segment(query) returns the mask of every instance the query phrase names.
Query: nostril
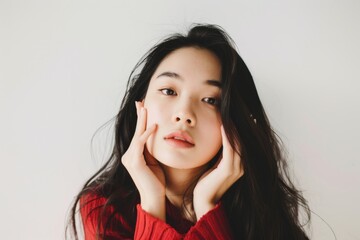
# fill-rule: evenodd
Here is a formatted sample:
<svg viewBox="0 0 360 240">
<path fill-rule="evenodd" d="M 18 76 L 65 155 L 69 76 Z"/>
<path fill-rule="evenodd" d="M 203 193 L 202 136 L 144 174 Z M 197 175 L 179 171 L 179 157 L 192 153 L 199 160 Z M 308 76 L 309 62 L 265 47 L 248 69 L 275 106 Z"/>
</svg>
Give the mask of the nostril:
<svg viewBox="0 0 360 240">
<path fill-rule="evenodd" d="M 189 118 L 184 121 L 188 124 L 192 124 L 193 121 Z M 176 117 L 175 120 L 176 122 L 180 122 L 181 120 L 181 118 L 180 117 Z"/>
</svg>

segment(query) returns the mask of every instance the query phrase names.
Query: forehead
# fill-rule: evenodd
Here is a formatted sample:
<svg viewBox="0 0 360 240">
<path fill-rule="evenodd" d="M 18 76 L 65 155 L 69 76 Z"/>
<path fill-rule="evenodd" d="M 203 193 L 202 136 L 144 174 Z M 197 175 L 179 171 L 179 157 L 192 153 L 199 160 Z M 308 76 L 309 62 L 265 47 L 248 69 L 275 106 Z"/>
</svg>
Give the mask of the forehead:
<svg viewBox="0 0 360 240">
<path fill-rule="evenodd" d="M 187 78 L 193 78 L 205 80 L 221 80 L 221 64 L 219 60 L 215 54 L 210 51 L 206 49 L 195 47 L 185 47 L 176 50 L 167 55 L 161 62 L 155 72 L 153 78 L 164 72 L 172 72 L 176 73 L 181 76 Z"/>
</svg>

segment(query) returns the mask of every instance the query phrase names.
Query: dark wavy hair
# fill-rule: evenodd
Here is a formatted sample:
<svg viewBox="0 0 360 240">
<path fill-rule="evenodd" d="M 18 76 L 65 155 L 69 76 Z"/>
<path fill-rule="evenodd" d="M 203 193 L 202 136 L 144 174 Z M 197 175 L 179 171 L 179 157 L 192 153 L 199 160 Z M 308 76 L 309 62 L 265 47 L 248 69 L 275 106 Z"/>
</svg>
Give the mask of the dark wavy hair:
<svg viewBox="0 0 360 240">
<path fill-rule="evenodd" d="M 87 194 L 92 193 L 100 194 L 108 200 L 104 207 L 111 206 L 115 209 L 104 226 L 104 234 L 109 226 L 111 219 L 118 212 L 135 228 L 136 218 L 136 205 L 139 201 L 139 193 L 131 177 L 121 162 L 121 158 L 128 148 L 134 134 L 137 117 L 134 102 L 144 98 L 151 78 L 161 61 L 170 53 L 177 49 L 185 47 L 195 47 L 208 50 L 215 54 L 221 62 L 222 70 L 222 90 L 219 110 L 221 114 L 222 124 L 233 148 L 239 143 L 241 147 L 241 158 L 245 173 L 222 197 L 222 202 L 236 239 L 250 240 L 259 239 L 275 240 L 284 239 L 308 239 L 302 224 L 299 219 L 300 210 L 305 213 L 305 221 L 307 225 L 310 220 L 310 210 L 300 191 L 295 188 L 288 173 L 286 159 L 284 158 L 280 140 L 271 127 L 260 100 L 251 74 L 244 62 L 237 52 L 234 42 L 221 27 L 214 25 L 203 25 L 197 24 L 192 27 L 187 35 L 176 34 L 169 37 L 154 46 L 136 65 L 129 78 L 125 95 L 121 104 L 120 110 L 116 117 L 115 132 L 115 142 L 112 153 L 107 161 L 84 185 L 74 202 L 66 231 L 71 228 L 73 236 L 77 239 L 76 215 L 80 199 Z M 131 208 L 128 203 L 133 203 Z"/>
</svg>

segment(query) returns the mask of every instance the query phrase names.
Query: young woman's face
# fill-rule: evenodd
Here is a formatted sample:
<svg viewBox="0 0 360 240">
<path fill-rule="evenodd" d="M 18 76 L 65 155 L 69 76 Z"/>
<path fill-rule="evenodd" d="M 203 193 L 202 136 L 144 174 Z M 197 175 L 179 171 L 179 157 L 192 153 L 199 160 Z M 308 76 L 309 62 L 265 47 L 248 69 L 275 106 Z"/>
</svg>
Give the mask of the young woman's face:
<svg viewBox="0 0 360 240">
<path fill-rule="evenodd" d="M 211 160 L 216 154 L 222 146 L 221 131 L 220 133 L 221 119 L 218 107 L 221 90 L 221 65 L 217 57 L 211 52 L 204 49 L 192 47 L 185 47 L 176 50 L 165 57 L 156 70 L 150 81 L 149 87 L 146 95 L 144 105 L 148 112 L 147 123 L 148 127 L 155 123 L 158 125 L 156 132 L 147 140 L 146 146 L 150 154 L 161 163 L 170 167 L 181 169 L 189 169 L 202 166 Z"/>
</svg>

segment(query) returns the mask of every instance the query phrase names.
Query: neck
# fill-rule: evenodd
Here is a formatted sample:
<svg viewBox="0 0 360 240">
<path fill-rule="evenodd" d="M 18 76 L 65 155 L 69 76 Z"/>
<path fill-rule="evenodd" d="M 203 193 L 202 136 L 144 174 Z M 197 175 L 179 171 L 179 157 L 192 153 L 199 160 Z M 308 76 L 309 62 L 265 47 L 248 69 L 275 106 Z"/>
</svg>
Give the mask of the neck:
<svg viewBox="0 0 360 240">
<path fill-rule="evenodd" d="M 193 190 L 196 184 L 195 180 L 196 180 L 203 171 L 204 167 L 203 166 L 198 168 L 192 169 L 177 169 L 162 165 L 166 180 L 166 195 L 170 202 L 177 207 L 182 207 L 184 199 L 187 200 L 191 200 L 185 202 L 185 205 L 192 203 L 192 198 Z"/>
</svg>

